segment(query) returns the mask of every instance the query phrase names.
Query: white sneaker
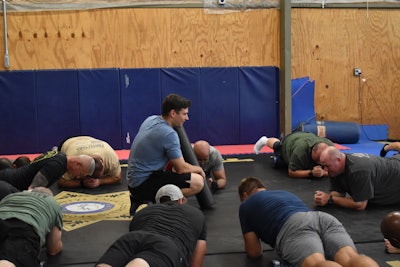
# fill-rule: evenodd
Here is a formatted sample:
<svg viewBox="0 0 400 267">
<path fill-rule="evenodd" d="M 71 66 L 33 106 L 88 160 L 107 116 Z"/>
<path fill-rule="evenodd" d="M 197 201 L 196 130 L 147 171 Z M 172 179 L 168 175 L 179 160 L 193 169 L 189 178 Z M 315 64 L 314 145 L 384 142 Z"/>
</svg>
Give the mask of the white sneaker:
<svg viewBox="0 0 400 267">
<path fill-rule="evenodd" d="M 267 141 L 267 137 L 266 136 L 262 136 L 256 143 L 254 146 L 254 152 L 255 154 L 259 154 L 260 150 L 265 146 Z"/>
</svg>

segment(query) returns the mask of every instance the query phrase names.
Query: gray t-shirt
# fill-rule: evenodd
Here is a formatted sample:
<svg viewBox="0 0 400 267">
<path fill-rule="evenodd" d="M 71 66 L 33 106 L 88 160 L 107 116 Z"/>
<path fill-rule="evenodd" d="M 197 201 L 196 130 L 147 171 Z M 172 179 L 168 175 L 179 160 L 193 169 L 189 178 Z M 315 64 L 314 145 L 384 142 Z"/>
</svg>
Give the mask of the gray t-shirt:
<svg viewBox="0 0 400 267">
<path fill-rule="evenodd" d="M 330 191 L 336 191 L 344 194 L 346 193 L 350 195 L 355 202 L 368 200 L 369 203 L 381 205 L 388 205 L 400 203 L 400 155 L 398 154 L 388 158 L 384 158 L 363 153 L 355 153 L 351 154 L 347 154 L 345 172 L 339 176 L 331 178 L 331 186 Z"/>
<path fill-rule="evenodd" d="M 211 145 L 210 147 L 210 151 L 209 160 L 204 163 L 203 169 L 204 173 L 205 171 L 206 177 L 211 177 L 212 173 L 216 171 L 218 171 L 224 168 L 223 163 L 223 159 L 219 151 L 213 147 Z"/>
</svg>

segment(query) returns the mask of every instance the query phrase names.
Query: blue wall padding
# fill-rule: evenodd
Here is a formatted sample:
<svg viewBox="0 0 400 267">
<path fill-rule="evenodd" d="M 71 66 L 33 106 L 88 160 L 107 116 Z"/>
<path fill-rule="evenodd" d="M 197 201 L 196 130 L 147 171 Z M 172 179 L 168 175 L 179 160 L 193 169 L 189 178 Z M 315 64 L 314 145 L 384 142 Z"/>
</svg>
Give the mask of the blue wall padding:
<svg viewBox="0 0 400 267">
<path fill-rule="evenodd" d="M 170 68 L 138 69 L 102 69 L 21 71 L 0 71 L 0 115 L 2 119 L 0 138 L 0 154 L 42 153 L 71 136 L 82 135 L 90 135 L 108 142 L 115 149 L 129 149 L 141 123 L 150 115 L 161 113 L 162 100 L 168 93 L 176 93 L 190 99 L 192 103 L 189 113 L 189 121 L 183 125 L 191 142 L 201 139 L 206 139 L 213 145 L 254 143 L 261 135 L 278 136 L 279 132 L 279 70 L 275 67 L 216 67 L 214 68 Z"/>
<path fill-rule="evenodd" d="M 171 93 L 175 93 L 180 95 L 186 98 L 191 100 L 192 104 L 189 110 L 189 121 L 185 122 L 184 126 L 187 134 L 191 142 L 200 138 L 199 132 L 200 116 L 200 106 L 199 102 L 200 94 L 200 68 L 165 68 L 161 70 L 161 85 L 162 99 L 166 96 Z"/>
<path fill-rule="evenodd" d="M 103 69 L 101 70 L 80 70 L 78 74 L 79 86 L 79 98 L 81 130 L 82 135 L 87 135 L 107 141 L 112 147 L 121 147 L 121 120 L 120 97 L 119 70 L 117 69 Z"/>
<path fill-rule="evenodd" d="M 240 144 L 244 144 L 255 143 L 262 135 L 271 136 L 279 136 L 279 86 L 279 69 L 275 67 L 243 67 L 239 69 L 238 81 L 240 93 L 240 139 L 235 143 Z"/>
<path fill-rule="evenodd" d="M 63 71 L 37 71 L 35 74 L 36 78 L 37 104 L 38 147 L 40 151 L 46 151 L 59 144 L 63 141 L 65 136 L 75 136 L 80 134 L 79 105 L 79 98 L 78 71 L 74 70 L 65 70 Z"/>
<path fill-rule="evenodd" d="M 311 132 L 319 136 L 325 137 L 337 143 L 342 144 L 353 144 L 358 142 L 360 137 L 360 129 L 358 123 L 348 122 L 326 121 L 318 121 L 314 124 L 306 124 L 302 126 L 302 131 L 307 132 Z"/>
<path fill-rule="evenodd" d="M 310 81 L 308 77 L 296 79 L 292 79 L 292 130 L 294 130 L 303 123 L 305 124 L 310 123 L 314 123 L 316 122 L 314 106 L 314 95 L 315 81 Z"/>
<path fill-rule="evenodd" d="M 144 119 L 151 115 L 161 114 L 161 102 L 162 104 L 160 77 L 161 69 L 121 69 L 120 73 L 121 95 L 122 126 L 122 149 L 129 149 L 136 134 L 140 126 Z"/>
<path fill-rule="evenodd" d="M 27 151 L 38 151 L 37 113 L 35 99 L 35 73 L 31 71 L 14 71 L 12 72 L 0 72 L 0 116 L 1 120 L 0 127 L 0 152 L 3 154 L 12 154 Z"/>
<path fill-rule="evenodd" d="M 211 145 L 218 143 L 221 145 L 232 144 L 236 144 L 240 138 L 239 131 L 240 127 L 239 114 L 239 94 L 238 73 L 238 68 L 201 68 L 200 95 L 199 100 L 196 104 L 201 107 L 199 129 L 201 138 L 208 141 Z M 191 142 L 197 141 L 191 139 Z"/>
</svg>

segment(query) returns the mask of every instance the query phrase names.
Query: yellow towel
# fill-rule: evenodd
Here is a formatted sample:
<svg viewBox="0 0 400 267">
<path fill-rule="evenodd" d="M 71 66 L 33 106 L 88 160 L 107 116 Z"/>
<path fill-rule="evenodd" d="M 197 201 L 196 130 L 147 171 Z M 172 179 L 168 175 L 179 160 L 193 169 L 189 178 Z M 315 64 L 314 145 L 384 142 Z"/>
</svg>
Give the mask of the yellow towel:
<svg viewBox="0 0 400 267">
<path fill-rule="evenodd" d="M 116 192 L 96 195 L 65 191 L 62 191 L 54 197 L 62 207 L 63 211 L 64 230 L 69 231 L 104 220 L 132 220 L 129 212 L 130 204 L 129 191 Z"/>
</svg>

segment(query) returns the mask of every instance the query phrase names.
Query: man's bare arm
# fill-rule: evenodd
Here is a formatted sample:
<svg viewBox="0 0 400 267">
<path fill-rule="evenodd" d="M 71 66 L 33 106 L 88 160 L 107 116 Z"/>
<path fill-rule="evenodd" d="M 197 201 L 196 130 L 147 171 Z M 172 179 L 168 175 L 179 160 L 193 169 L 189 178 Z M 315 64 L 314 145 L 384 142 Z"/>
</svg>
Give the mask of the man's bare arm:
<svg viewBox="0 0 400 267">
<path fill-rule="evenodd" d="M 47 251 L 49 255 L 55 255 L 59 253 L 62 249 L 63 248 L 62 237 L 61 239 L 62 234 L 62 230 L 60 229 L 56 226 L 54 226 L 47 235 L 46 238 L 46 243 Z"/>
<path fill-rule="evenodd" d="M 203 264 L 204 258 L 206 251 L 206 241 L 204 240 L 198 240 L 194 251 L 192 255 L 190 267 L 201 267 Z"/>
</svg>

